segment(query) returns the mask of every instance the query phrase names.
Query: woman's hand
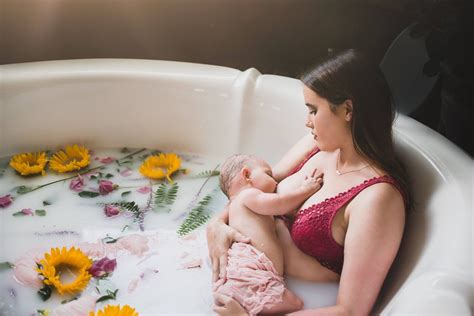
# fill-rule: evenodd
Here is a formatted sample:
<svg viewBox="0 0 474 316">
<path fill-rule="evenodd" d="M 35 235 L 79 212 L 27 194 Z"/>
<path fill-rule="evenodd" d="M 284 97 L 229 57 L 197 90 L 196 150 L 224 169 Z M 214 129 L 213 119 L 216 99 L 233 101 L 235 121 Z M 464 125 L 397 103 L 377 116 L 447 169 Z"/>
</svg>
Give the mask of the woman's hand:
<svg viewBox="0 0 474 316">
<path fill-rule="evenodd" d="M 246 237 L 233 228 L 229 226 L 225 223 L 224 218 L 228 218 L 228 211 L 226 207 L 224 211 L 223 217 L 218 217 L 210 223 L 208 225 L 206 230 L 209 253 L 212 265 L 212 279 L 214 283 L 220 278 L 218 277 L 224 278 L 227 264 L 227 252 L 233 242 L 240 242 L 249 243 L 250 239 Z"/>
<path fill-rule="evenodd" d="M 227 316 L 225 315 L 236 316 L 248 316 L 248 314 L 242 306 L 236 301 L 232 298 L 228 296 L 221 294 L 214 294 L 215 304 L 213 308 L 214 312 L 221 316 Z"/>
</svg>

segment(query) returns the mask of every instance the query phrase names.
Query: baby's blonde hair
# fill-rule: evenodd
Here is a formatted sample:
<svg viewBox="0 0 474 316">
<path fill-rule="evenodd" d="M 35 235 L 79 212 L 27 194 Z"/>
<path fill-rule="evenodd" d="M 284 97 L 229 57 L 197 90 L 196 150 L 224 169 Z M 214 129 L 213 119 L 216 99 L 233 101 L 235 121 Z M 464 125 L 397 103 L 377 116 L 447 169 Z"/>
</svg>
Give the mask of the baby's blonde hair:
<svg viewBox="0 0 474 316">
<path fill-rule="evenodd" d="M 235 154 L 226 159 L 221 168 L 220 175 L 220 187 L 223 193 L 229 198 L 229 191 L 231 187 L 233 181 L 245 165 L 251 161 L 255 161 L 258 159 L 251 155 L 239 154 Z"/>
</svg>

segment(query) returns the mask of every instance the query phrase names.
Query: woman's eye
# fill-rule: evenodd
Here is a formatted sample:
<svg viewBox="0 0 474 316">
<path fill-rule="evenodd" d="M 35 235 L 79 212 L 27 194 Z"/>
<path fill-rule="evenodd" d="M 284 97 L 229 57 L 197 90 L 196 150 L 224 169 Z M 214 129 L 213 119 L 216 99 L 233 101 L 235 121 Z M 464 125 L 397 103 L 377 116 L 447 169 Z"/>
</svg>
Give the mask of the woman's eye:
<svg viewBox="0 0 474 316">
<path fill-rule="evenodd" d="M 311 115 L 315 115 L 317 111 L 316 110 L 312 110 L 308 113 Z"/>
</svg>

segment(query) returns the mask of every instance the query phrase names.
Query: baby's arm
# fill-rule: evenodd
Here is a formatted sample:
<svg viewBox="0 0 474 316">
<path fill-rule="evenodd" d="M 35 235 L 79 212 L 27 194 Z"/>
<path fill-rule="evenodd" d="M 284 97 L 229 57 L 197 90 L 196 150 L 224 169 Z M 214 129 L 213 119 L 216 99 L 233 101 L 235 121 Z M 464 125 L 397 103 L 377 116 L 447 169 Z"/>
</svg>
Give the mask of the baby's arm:
<svg viewBox="0 0 474 316">
<path fill-rule="evenodd" d="M 263 215 L 283 215 L 293 211 L 303 203 L 304 201 L 321 188 L 322 180 L 322 174 L 315 169 L 311 175 L 307 176 L 300 187 L 290 192 L 284 193 L 265 193 L 255 188 L 247 189 L 241 192 L 242 203 L 254 212 Z"/>
</svg>

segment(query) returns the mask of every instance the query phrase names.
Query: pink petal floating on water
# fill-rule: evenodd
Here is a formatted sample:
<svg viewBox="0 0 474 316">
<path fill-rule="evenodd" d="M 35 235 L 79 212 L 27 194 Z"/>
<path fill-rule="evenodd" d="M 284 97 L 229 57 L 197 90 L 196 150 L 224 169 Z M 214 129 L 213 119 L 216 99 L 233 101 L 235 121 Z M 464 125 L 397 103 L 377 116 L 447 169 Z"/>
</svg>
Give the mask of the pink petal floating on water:
<svg viewBox="0 0 474 316">
<path fill-rule="evenodd" d="M 82 296 L 76 300 L 61 305 L 53 310 L 50 315 L 55 316 L 86 316 L 90 314 L 90 312 L 95 310 L 96 302 L 97 298 L 93 296 Z"/>
<path fill-rule="evenodd" d="M 127 168 L 127 169 L 124 170 L 119 173 L 124 177 L 127 177 L 133 174 L 132 170 Z"/>
<path fill-rule="evenodd" d="M 71 180 L 69 187 L 72 190 L 78 192 L 82 191 L 82 189 L 84 185 L 84 178 L 80 175 L 77 176 L 77 177 Z"/>
<path fill-rule="evenodd" d="M 37 271 L 35 271 L 37 261 L 38 263 L 41 259 L 41 254 L 37 251 L 29 251 L 17 260 L 14 263 L 13 271 L 14 279 L 19 283 L 23 285 L 30 286 L 39 289 L 43 287 L 43 283 L 39 276 Z"/>
<path fill-rule="evenodd" d="M 20 211 L 25 215 L 29 216 L 33 216 L 34 215 L 32 209 L 30 208 L 25 208 Z"/>
<path fill-rule="evenodd" d="M 197 239 L 197 235 L 195 233 L 191 233 L 189 234 L 188 234 L 184 236 L 181 237 L 182 240 L 195 240 Z"/>
<path fill-rule="evenodd" d="M 178 258 L 183 259 L 189 256 L 191 254 L 185 251 L 180 255 L 180 257 Z"/>
<path fill-rule="evenodd" d="M 149 250 L 148 243 L 148 237 L 136 234 L 133 234 L 120 238 L 117 242 L 109 244 L 105 244 L 107 254 L 116 254 L 118 251 L 125 250 L 135 255 L 140 257 Z"/>
<path fill-rule="evenodd" d="M 140 188 L 136 191 L 143 194 L 147 194 L 151 192 L 151 190 L 152 192 L 151 187 L 147 186 L 144 186 Z"/>
<path fill-rule="evenodd" d="M 202 259 L 198 258 L 200 259 L 194 259 L 192 260 L 181 264 L 181 268 L 185 269 L 200 268 L 202 265 Z"/>
<path fill-rule="evenodd" d="M 13 201 L 13 200 L 10 194 L 7 194 L 7 195 L 0 197 L 0 206 L 1 208 L 5 208 L 9 206 Z"/>
<path fill-rule="evenodd" d="M 92 257 L 103 257 L 105 254 L 105 247 L 103 243 L 102 242 L 98 242 L 94 243 L 85 242 L 77 245 L 77 247 L 81 249 L 87 256 Z"/>
<path fill-rule="evenodd" d="M 129 294 L 133 292 L 136 288 L 140 280 L 139 278 L 136 278 L 132 280 L 129 284 L 128 289 L 127 289 Z"/>
<path fill-rule="evenodd" d="M 100 162 L 105 163 L 103 164 L 108 164 L 113 162 L 117 159 L 116 158 L 108 156 L 106 157 L 105 157 L 101 159 L 100 158 Z"/>
</svg>

